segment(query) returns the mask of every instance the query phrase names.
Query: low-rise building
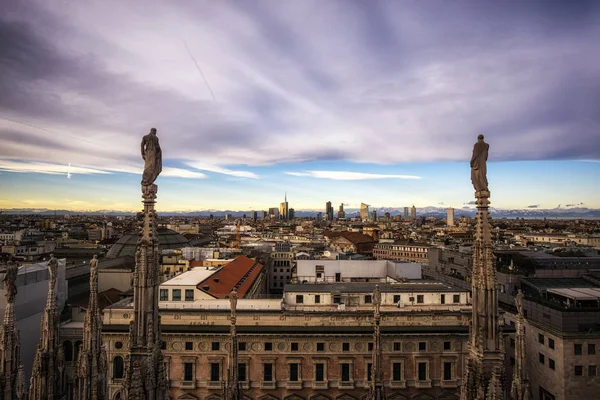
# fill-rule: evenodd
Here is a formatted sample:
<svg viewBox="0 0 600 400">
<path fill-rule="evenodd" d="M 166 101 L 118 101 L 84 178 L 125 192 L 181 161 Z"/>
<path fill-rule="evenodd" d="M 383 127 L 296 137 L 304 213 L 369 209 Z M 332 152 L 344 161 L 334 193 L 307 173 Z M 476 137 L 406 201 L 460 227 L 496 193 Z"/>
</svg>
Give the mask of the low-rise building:
<svg viewBox="0 0 600 400">
<path fill-rule="evenodd" d="M 395 260 L 401 260 L 415 262 L 419 262 L 426 265 L 429 261 L 428 255 L 431 245 L 413 242 L 409 240 L 401 240 L 391 243 L 379 243 L 374 246 L 373 252 L 373 256 L 378 259 Z"/>
<path fill-rule="evenodd" d="M 236 330 L 239 387 L 245 399 L 330 399 L 357 400 L 365 397 L 373 377 L 374 323 L 372 295 L 378 283 L 286 285 L 283 299 L 241 299 L 237 301 Z M 379 283 L 382 294 L 381 313 L 381 342 L 384 385 L 389 399 L 458 399 L 461 379 L 464 373 L 471 308 L 466 291 L 436 282 Z M 202 300 L 182 306 L 181 302 L 169 300 L 159 302 L 164 359 L 166 363 L 171 397 L 176 399 L 221 398 L 230 365 L 231 339 L 230 334 L 229 301 L 224 299 Z M 103 324 L 103 341 L 106 345 L 109 364 L 109 396 L 114 399 L 120 391 L 124 372 L 122 367 L 127 353 L 129 324 L 132 318 L 132 299 L 126 299 L 105 309 Z M 358 295 L 361 301 L 343 307 L 324 300 L 332 294 L 321 286 L 326 286 L 349 296 Z M 395 296 L 414 296 L 417 300 L 398 307 Z M 441 295 L 458 296 L 458 302 L 440 302 Z M 298 301 L 298 296 L 311 297 L 311 303 Z M 319 292 L 323 302 L 314 301 Z"/>
<path fill-rule="evenodd" d="M 525 316 L 526 344 L 526 368 L 528 372 L 534 400 L 596 399 L 600 390 L 600 378 L 598 370 L 600 363 L 600 276 L 591 279 L 577 278 L 527 278 L 520 280 L 525 297 L 523 304 Z M 514 341 L 512 338 L 507 348 L 507 355 L 514 364 Z M 504 317 L 511 325 L 515 324 L 515 315 L 507 312 Z"/>
</svg>

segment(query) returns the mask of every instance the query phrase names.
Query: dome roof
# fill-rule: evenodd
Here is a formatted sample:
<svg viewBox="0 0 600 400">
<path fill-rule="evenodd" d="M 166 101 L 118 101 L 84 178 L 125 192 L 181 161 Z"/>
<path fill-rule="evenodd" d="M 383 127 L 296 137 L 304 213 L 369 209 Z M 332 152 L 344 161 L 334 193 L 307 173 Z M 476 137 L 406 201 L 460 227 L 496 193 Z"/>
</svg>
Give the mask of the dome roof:
<svg viewBox="0 0 600 400">
<path fill-rule="evenodd" d="M 180 249 L 184 247 L 190 247 L 191 245 L 187 239 L 179 233 L 164 227 L 159 227 L 158 229 L 159 251 L 174 249 Z M 120 238 L 109 250 L 105 257 L 108 258 L 115 258 L 125 256 L 135 257 L 135 253 L 138 239 L 139 237 L 137 233 L 133 234 L 127 234 Z"/>
</svg>

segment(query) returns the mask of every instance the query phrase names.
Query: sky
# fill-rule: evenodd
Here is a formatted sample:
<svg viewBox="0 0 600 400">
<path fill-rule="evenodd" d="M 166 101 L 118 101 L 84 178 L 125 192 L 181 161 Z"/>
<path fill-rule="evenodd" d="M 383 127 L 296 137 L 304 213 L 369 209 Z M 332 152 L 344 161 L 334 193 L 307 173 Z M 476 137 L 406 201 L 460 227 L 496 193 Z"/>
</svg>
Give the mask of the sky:
<svg viewBox="0 0 600 400">
<path fill-rule="evenodd" d="M 469 161 L 477 135 L 483 133 L 490 146 L 488 173 L 492 205 L 498 208 L 551 208 L 573 205 L 600 209 L 600 1 L 352 1 L 144 1 L 4 0 L 0 8 L 0 208 L 40 208 L 82 210 L 138 210 L 141 206 L 141 138 L 156 126 L 163 155 L 163 171 L 158 180 L 158 211 L 221 209 L 242 210 L 275 208 L 286 193 L 291 208 L 324 210 L 326 200 L 356 208 L 362 201 L 376 207 L 430 206 L 461 207 L 473 200 Z"/>
</svg>

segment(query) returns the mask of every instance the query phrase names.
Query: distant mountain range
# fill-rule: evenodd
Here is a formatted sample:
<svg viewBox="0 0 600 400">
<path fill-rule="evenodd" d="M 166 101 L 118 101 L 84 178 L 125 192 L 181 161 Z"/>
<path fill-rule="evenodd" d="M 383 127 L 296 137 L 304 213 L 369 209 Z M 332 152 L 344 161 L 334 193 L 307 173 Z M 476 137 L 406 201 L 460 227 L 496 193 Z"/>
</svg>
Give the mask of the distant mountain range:
<svg viewBox="0 0 600 400">
<path fill-rule="evenodd" d="M 490 208 L 491 215 L 495 218 L 528 218 L 532 219 L 547 218 L 565 219 L 570 218 L 582 218 L 591 219 L 600 218 L 600 209 L 592 209 L 580 207 L 560 207 L 552 209 L 526 208 L 522 209 L 504 209 Z M 5 209 L 0 211 L 3 215 L 22 215 L 59 216 L 67 214 L 71 215 L 108 216 L 133 216 L 135 212 L 113 210 L 77 211 L 40 209 Z M 251 210 L 245 211 L 219 210 L 200 210 L 198 211 L 180 211 L 158 212 L 162 216 L 175 216 L 188 217 L 209 216 L 222 217 L 228 213 L 234 217 L 251 216 Z M 427 207 L 417 208 L 417 216 L 446 218 L 447 212 L 447 207 Z M 375 208 L 378 217 L 382 217 L 386 212 L 393 216 L 398 215 L 403 215 L 405 209 L 392 207 Z M 464 208 L 455 208 L 455 219 L 464 216 L 473 216 L 477 213 L 474 207 L 465 206 Z M 325 213 L 321 210 L 295 210 L 296 217 L 315 217 L 319 211 Z M 346 217 L 351 218 L 359 215 L 359 209 L 349 207 L 346 211 Z"/>
</svg>

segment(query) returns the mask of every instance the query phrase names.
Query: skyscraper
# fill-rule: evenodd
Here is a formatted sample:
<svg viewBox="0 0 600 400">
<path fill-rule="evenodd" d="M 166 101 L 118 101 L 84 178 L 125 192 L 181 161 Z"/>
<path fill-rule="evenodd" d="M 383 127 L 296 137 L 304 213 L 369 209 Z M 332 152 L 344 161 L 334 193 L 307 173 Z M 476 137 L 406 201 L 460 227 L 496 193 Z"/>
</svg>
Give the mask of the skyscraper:
<svg viewBox="0 0 600 400">
<path fill-rule="evenodd" d="M 258 218 L 258 214 L 257 211 L 253 211 L 251 212 L 252 218 L 252 219 L 255 223 L 256 222 Z"/>
<path fill-rule="evenodd" d="M 361 220 L 368 220 L 369 218 L 369 205 L 364 203 L 361 203 L 360 208 L 360 216 Z"/>
<path fill-rule="evenodd" d="M 416 220 L 416 207 L 413 205 L 411 209 L 411 220 Z"/>
<path fill-rule="evenodd" d="M 287 191 L 285 194 L 284 200 L 285 201 L 280 204 L 280 209 L 279 211 L 280 215 L 280 219 L 286 220 L 289 219 L 289 211 L 287 199 Z"/>
<path fill-rule="evenodd" d="M 454 208 L 448 208 L 447 211 L 447 226 L 454 226 Z"/>
<path fill-rule="evenodd" d="M 288 212 L 288 219 L 291 220 L 295 218 L 295 212 L 294 208 L 290 208 Z"/>
<path fill-rule="evenodd" d="M 404 207 L 404 212 L 403 217 L 404 219 L 408 219 L 409 217 L 409 207 Z"/>
<path fill-rule="evenodd" d="M 377 214 L 376 210 L 373 210 L 371 213 L 372 218 L 370 218 L 374 221 L 377 221 Z"/>
<path fill-rule="evenodd" d="M 326 204 L 326 219 L 329 220 L 333 220 L 333 209 L 331 201 L 328 201 Z"/>
<path fill-rule="evenodd" d="M 345 219 L 344 203 L 340 204 L 338 214 L 338 219 Z"/>
<path fill-rule="evenodd" d="M 269 217 L 270 219 L 274 219 L 277 218 L 278 210 L 277 208 L 273 207 L 271 208 L 269 208 L 269 213 L 268 211 Z"/>
</svg>

